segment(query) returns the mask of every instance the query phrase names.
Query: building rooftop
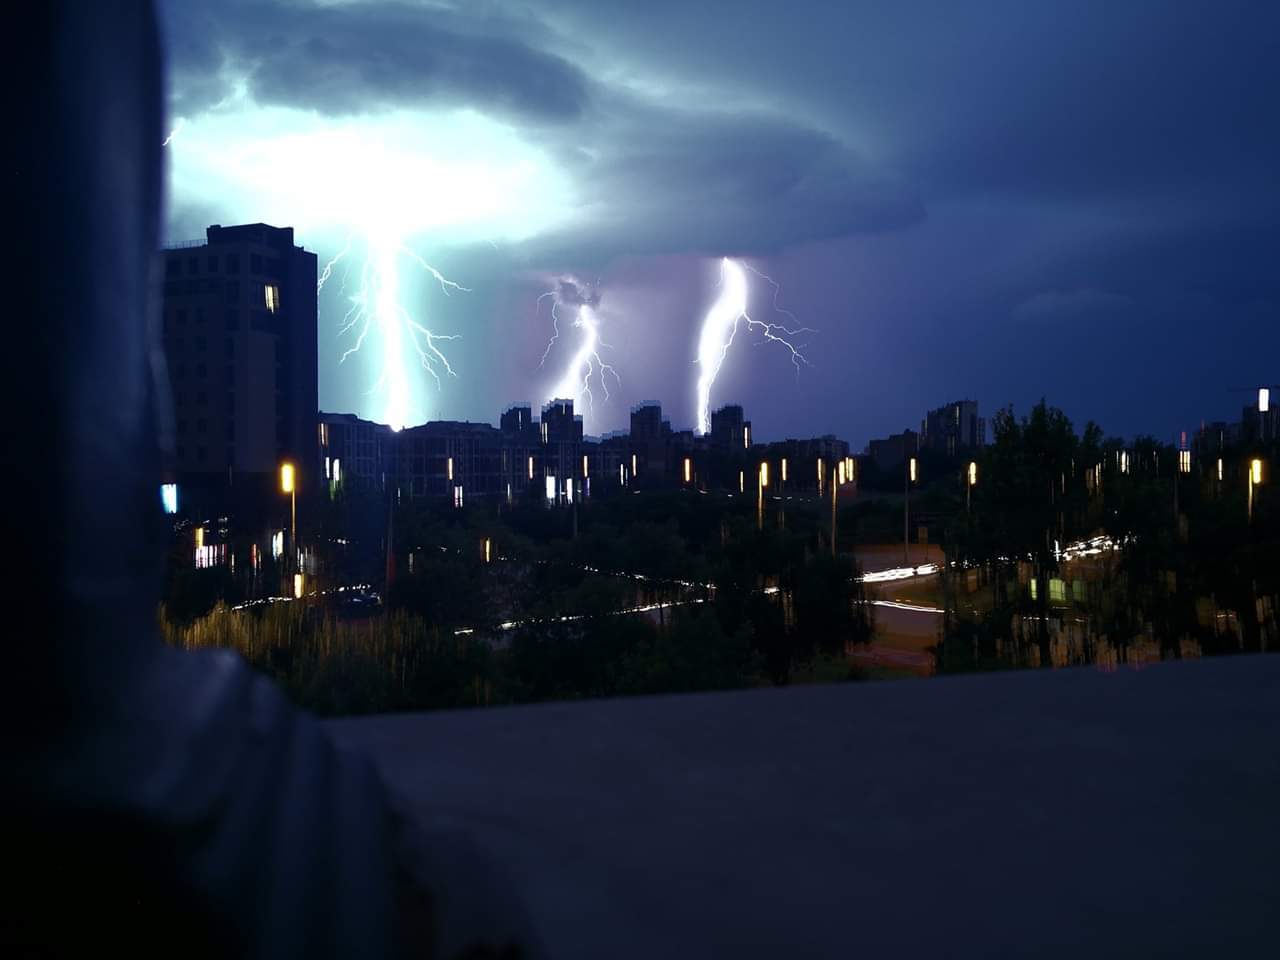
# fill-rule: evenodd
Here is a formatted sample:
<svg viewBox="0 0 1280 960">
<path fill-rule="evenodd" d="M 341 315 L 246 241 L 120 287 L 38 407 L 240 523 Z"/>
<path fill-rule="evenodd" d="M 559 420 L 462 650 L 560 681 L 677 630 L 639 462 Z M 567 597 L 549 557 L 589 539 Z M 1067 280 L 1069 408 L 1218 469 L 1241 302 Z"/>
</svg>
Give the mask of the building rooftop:
<svg viewBox="0 0 1280 960">
<path fill-rule="evenodd" d="M 1275 881 L 1280 839 L 1274 824 L 1280 789 L 1280 656 L 1177 663 L 1112 673 L 1084 670 L 632 699 L 334 721 L 329 727 L 345 744 L 371 751 L 402 802 L 424 826 L 466 832 L 508 871 L 550 956 L 561 957 L 744 956 L 1263 956 L 1280 940 Z"/>
</svg>

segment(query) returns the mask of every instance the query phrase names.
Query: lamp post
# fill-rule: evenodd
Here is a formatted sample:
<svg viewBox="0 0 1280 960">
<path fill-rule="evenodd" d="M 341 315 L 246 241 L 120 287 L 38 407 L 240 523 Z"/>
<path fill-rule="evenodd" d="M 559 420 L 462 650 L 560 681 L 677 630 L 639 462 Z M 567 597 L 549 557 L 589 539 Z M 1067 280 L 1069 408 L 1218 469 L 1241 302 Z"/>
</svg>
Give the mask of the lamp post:
<svg viewBox="0 0 1280 960">
<path fill-rule="evenodd" d="M 760 469 L 756 475 L 755 496 L 755 530 L 764 530 L 764 488 L 769 485 L 769 462 L 760 463 Z"/>
<path fill-rule="evenodd" d="M 1250 522 L 1252 521 L 1254 497 L 1254 487 L 1262 483 L 1262 460 L 1259 458 L 1255 458 L 1250 461 L 1248 473 L 1248 518 Z"/>
<path fill-rule="evenodd" d="M 905 465 L 904 478 L 904 563 L 909 563 L 909 496 L 911 485 L 916 481 L 917 473 L 917 460 L 914 456 L 908 458 Z"/>
<path fill-rule="evenodd" d="M 291 505 L 290 550 L 293 557 L 293 564 L 296 569 L 296 556 L 297 552 L 296 539 L 296 483 L 295 468 L 292 463 L 286 462 L 280 465 L 280 485 L 281 491 L 290 495 Z"/>
<path fill-rule="evenodd" d="M 839 483 L 843 483 L 845 478 L 844 460 L 831 467 L 830 485 L 831 489 L 831 557 L 837 557 L 837 495 Z"/>
<path fill-rule="evenodd" d="M 977 484 L 977 466 L 976 461 L 971 461 L 968 467 L 966 489 L 966 512 L 971 513 L 971 494 L 972 488 Z"/>
</svg>

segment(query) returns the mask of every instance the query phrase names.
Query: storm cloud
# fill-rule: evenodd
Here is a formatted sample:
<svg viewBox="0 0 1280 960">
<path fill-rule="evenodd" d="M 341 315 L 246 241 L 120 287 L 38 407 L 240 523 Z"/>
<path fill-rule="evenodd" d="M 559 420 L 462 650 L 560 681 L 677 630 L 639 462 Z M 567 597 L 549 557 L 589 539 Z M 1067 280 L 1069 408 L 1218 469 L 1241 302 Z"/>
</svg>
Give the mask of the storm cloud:
<svg viewBox="0 0 1280 960">
<path fill-rule="evenodd" d="M 478 293 L 446 304 L 458 333 L 459 380 L 438 398 L 438 415 L 493 419 L 498 403 L 486 388 L 495 366 L 514 392 L 537 396 L 538 337 L 517 335 L 549 276 L 591 273 L 619 318 L 612 333 L 632 363 L 613 413 L 606 409 L 593 429 L 622 426 L 628 401 L 659 396 L 682 419 L 696 328 L 714 280 L 703 257 L 748 256 L 783 284 L 783 300 L 818 336 L 799 386 L 788 364 L 744 346 L 722 378 L 724 397 L 747 403 L 760 436 L 833 431 L 855 442 L 918 422 L 923 409 L 962 396 L 1024 407 L 1042 396 L 1117 433 L 1171 434 L 1205 419 L 1238 415 L 1230 387 L 1275 379 L 1280 345 L 1280 188 L 1280 124 L 1271 101 L 1280 85 L 1280 7 L 1249 2 L 1191 3 L 861 2 L 561 2 L 389 3 L 380 1 L 171 3 L 164 5 L 170 38 L 171 112 L 193 125 L 232 108 L 285 108 L 333 122 L 421 110 L 424 125 L 444 110 L 487 117 L 552 166 L 570 190 L 554 218 L 496 250 L 468 238 L 431 237 L 435 250 Z M 172 198 L 173 230 L 216 215 L 224 198 L 189 194 Z M 358 408 L 360 391 L 330 376 L 325 405 Z M 1195 355 L 1195 381 L 1173 373 Z"/>
</svg>

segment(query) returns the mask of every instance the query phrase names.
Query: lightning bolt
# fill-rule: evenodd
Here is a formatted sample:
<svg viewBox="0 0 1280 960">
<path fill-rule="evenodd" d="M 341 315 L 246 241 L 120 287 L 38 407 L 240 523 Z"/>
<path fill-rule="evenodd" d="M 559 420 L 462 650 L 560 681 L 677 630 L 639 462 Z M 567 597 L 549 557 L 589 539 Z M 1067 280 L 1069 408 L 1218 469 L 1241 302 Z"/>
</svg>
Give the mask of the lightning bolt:
<svg viewBox="0 0 1280 960">
<path fill-rule="evenodd" d="M 171 131 L 165 138 L 162 143 L 162 148 L 168 146 L 181 131 L 185 125 L 185 118 L 179 117 Z"/>
<path fill-rule="evenodd" d="M 564 306 L 576 306 L 576 313 L 571 323 L 572 328 L 581 331 L 580 342 L 561 378 L 554 387 L 548 399 L 570 398 L 576 401 L 585 399 L 589 409 L 594 409 L 594 395 L 591 384 L 594 377 L 603 392 L 605 401 L 610 399 L 608 377 L 612 376 L 617 384 L 621 386 L 621 379 L 614 366 L 606 362 L 599 353 L 600 346 L 608 347 L 599 336 L 599 319 L 591 302 L 567 304 L 561 299 L 560 288 L 541 294 L 537 301 L 539 311 L 543 300 L 550 298 L 553 333 L 546 346 L 539 366 L 544 366 L 554 346 L 561 336 L 560 308 Z M 566 279 L 561 282 L 572 282 L 577 287 L 576 281 Z"/>
<path fill-rule="evenodd" d="M 748 287 L 747 270 L 769 283 L 774 288 L 773 307 L 776 312 L 796 320 L 793 314 L 777 305 L 781 287 L 776 281 L 751 267 L 726 257 L 721 259 L 720 295 L 709 309 L 702 326 L 696 362 L 698 366 L 696 421 L 700 434 L 710 433 L 710 393 L 742 321 L 751 330 L 761 333 L 765 340 L 780 343 L 788 350 L 798 375 L 802 364 L 808 366 L 808 361 L 792 341 L 795 336 L 814 330 L 806 327 L 790 327 L 754 319 L 748 311 Z"/>
<path fill-rule="evenodd" d="M 374 332 L 381 351 L 380 373 L 371 391 L 385 394 L 385 402 L 382 420 L 396 430 L 403 429 L 410 417 L 410 384 L 405 361 L 414 357 L 440 389 L 442 385 L 441 375 L 456 377 L 455 372 L 440 345 L 459 336 L 435 333 L 403 304 L 400 267 L 406 262 L 430 276 L 447 296 L 453 291 L 466 292 L 471 290 L 451 280 L 406 245 L 394 230 L 372 231 L 365 237 L 365 254 L 358 271 L 358 288 L 347 298 L 350 305 L 340 323 L 339 337 L 355 332 L 355 341 L 341 354 L 340 364 L 363 348 L 370 334 Z M 317 283 L 317 294 L 321 291 L 337 265 L 352 254 L 353 238 L 349 236 L 341 251 L 326 263 Z M 339 293 L 345 292 L 348 277 L 345 273 Z M 348 263 L 348 275 L 353 265 Z"/>
</svg>

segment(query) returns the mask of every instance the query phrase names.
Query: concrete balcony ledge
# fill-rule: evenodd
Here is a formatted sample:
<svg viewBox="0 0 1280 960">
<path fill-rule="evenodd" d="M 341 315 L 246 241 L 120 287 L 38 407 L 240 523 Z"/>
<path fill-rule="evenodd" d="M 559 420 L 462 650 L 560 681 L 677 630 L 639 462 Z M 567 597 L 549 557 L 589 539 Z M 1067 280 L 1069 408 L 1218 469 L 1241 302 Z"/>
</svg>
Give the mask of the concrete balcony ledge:
<svg viewBox="0 0 1280 960">
<path fill-rule="evenodd" d="M 1110 673 L 1084 669 L 905 682 L 748 691 L 340 720 L 329 725 L 340 742 L 372 754 L 401 804 L 423 825 L 465 831 L 508 872 L 549 955 L 558 957 L 749 956 L 1274 956 L 1280 931 L 1280 656 L 1191 661 Z"/>
</svg>

